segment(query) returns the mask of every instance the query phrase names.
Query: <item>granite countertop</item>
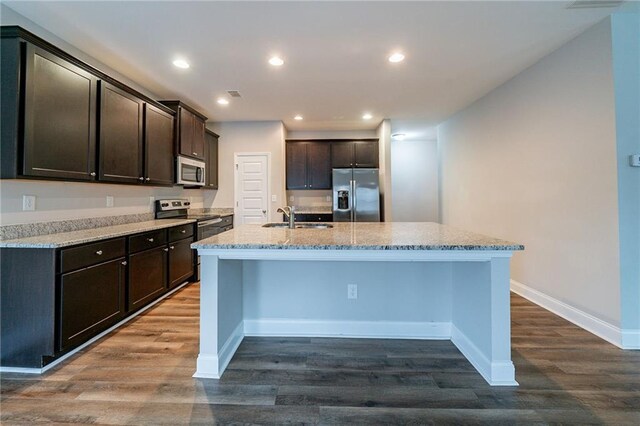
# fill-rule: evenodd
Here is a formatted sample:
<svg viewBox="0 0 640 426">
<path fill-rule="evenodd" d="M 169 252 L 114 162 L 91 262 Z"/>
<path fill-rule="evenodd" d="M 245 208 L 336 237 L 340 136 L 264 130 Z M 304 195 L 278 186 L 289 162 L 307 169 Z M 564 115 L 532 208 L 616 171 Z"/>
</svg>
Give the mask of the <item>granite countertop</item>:
<svg viewBox="0 0 640 426">
<path fill-rule="evenodd" d="M 159 220 L 151 220 L 140 222 L 99 227 L 68 232 L 57 233 L 20 238 L 0 241 L 0 248 L 58 248 L 81 244 L 111 238 L 123 236 L 195 222 L 193 219 L 161 219 Z"/>
<path fill-rule="evenodd" d="M 191 247 L 197 249 L 285 249 L 308 250 L 481 250 L 524 250 L 523 245 L 482 235 L 435 223 L 403 223 L 399 222 L 373 223 L 352 223 L 338 222 L 332 224 L 334 228 L 324 229 L 308 229 L 264 228 L 259 225 L 241 225 L 229 231 L 194 243 Z"/>
</svg>

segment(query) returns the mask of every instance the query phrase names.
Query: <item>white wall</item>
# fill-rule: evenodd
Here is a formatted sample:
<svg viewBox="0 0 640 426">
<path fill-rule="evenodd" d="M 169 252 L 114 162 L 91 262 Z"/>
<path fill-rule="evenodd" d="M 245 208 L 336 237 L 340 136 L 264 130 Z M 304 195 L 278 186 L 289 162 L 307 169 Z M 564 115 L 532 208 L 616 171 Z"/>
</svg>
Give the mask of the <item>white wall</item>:
<svg viewBox="0 0 640 426">
<path fill-rule="evenodd" d="M 439 222 L 438 189 L 438 152 L 437 141 L 433 140 L 427 141 L 405 141 L 391 141 L 392 187 L 393 198 L 392 211 L 393 220 L 397 222 Z"/>
<path fill-rule="evenodd" d="M 612 75 L 610 22 L 607 18 L 454 116 L 437 128 L 442 162 L 441 209 L 443 223 L 525 244 L 525 252 L 513 256 L 512 277 L 521 283 L 615 326 L 620 325 L 620 287 L 619 270 L 615 111 Z"/>
<path fill-rule="evenodd" d="M 286 205 L 285 194 L 285 157 L 284 146 L 286 135 L 286 129 L 281 121 L 259 121 L 255 122 L 230 122 L 208 123 L 208 127 L 220 135 L 219 144 L 219 191 L 206 191 L 204 203 L 206 207 L 234 207 L 234 154 L 239 153 L 262 153 L 267 152 L 271 153 L 271 163 L 270 167 L 271 181 L 271 195 L 276 195 L 276 202 L 270 202 L 271 220 L 281 219 L 280 215 L 276 213 L 278 207 Z"/>
<path fill-rule="evenodd" d="M 191 197 L 195 207 L 201 206 L 203 198 L 200 190 L 184 190 L 180 187 L 170 188 L 160 188 L 119 185 L 27 180 L 1 180 L 0 185 L 0 224 L 4 225 L 45 221 L 153 212 L 149 198 Z M 159 98 L 142 86 L 122 75 L 50 33 L 50 32 L 18 14 L 4 5 L 0 5 L 0 22 L 4 25 L 19 25 L 115 78 L 129 85 L 135 89 L 155 99 Z M 22 195 L 36 195 L 36 211 L 22 212 Z M 106 195 L 114 195 L 114 208 L 106 208 Z"/>
</svg>

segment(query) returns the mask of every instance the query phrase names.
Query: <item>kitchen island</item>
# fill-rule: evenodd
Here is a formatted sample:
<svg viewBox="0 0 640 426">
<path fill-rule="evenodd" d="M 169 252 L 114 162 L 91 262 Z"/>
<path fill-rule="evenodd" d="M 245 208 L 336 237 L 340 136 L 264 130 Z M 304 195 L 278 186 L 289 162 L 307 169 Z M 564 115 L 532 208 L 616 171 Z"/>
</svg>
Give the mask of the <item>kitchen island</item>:
<svg viewBox="0 0 640 426">
<path fill-rule="evenodd" d="M 195 377 L 220 378 L 244 336 L 308 336 L 425 339 L 451 340 L 491 385 L 516 385 L 514 367 L 511 360 L 510 329 L 509 263 L 513 252 L 525 249 L 521 245 L 433 223 L 332 223 L 333 228 L 321 229 L 264 228 L 259 225 L 241 225 L 228 232 L 194 243 L 202 259 L 200 326 L 200 349 Z"/>
</svg>

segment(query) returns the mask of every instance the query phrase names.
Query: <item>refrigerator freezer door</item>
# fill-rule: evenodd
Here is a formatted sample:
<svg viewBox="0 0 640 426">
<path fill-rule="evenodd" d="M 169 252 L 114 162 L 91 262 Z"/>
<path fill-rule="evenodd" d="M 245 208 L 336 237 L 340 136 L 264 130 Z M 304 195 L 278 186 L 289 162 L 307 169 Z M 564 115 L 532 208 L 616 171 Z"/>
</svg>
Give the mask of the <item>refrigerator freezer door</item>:
<svg viewBox="0 0 640 426">
<path fill-rule="evenodd" d="M 352 220 L 353 211 L 352 209 L 353 205 L 352 182 L 352 169 L 333 169 L 333 220 L 337 222 L 348 222 Z"/>
<path fill-rule="evenodd" d="M 380 222 L 379 180 L 378 169 L 353 169 L 354 191 L 355 195 L 354 200 L 354 217 L 353 221 L 360 222 Z"/>
</svg>

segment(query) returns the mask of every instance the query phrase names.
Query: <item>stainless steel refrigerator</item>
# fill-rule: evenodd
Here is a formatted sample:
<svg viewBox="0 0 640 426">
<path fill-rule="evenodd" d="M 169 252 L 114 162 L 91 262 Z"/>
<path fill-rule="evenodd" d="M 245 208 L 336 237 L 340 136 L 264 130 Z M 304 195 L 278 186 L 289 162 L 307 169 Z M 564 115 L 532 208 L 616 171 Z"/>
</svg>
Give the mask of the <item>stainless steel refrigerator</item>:
<svg viewBox="0 0 640 426">
<path fill-rule="evenodd" d="M 337 222 L 380 222 L 380 217 L 379 170 L 376 168 L 364 168 L 352 169 L 349 168 L 345 169 L 333 169 L 333 220 Z"/>
</svg>

